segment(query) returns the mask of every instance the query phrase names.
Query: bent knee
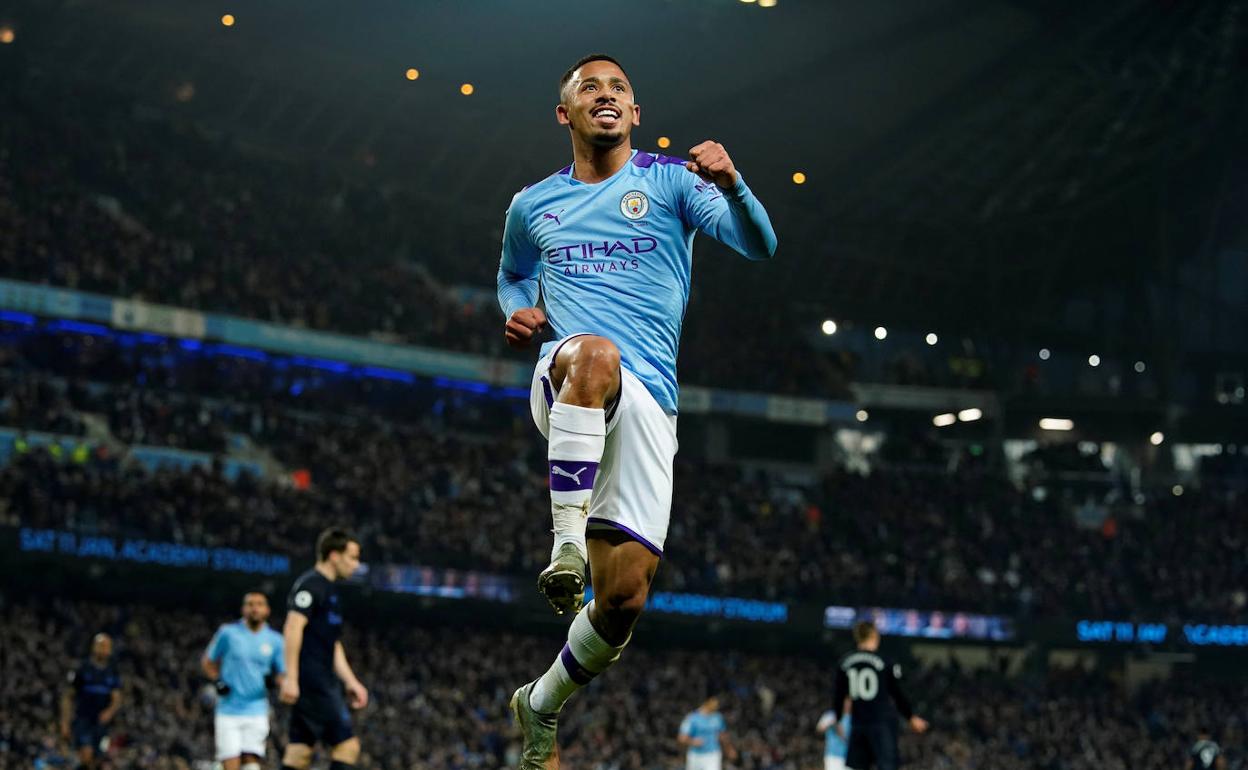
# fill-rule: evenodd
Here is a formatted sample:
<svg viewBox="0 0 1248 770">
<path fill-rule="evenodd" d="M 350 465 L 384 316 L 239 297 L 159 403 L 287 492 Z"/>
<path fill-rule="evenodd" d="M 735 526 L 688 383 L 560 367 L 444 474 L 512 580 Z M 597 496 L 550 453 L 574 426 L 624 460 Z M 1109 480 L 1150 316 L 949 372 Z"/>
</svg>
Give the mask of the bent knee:
<svg viewBox="0 0 1248 770">
<path fill-rule="evenodd" d="M 597 405 L 614 394 L 618 388 L 621 357 L 618 347 L 607 338 L 593 335 L 586 335 L 571 340 L 561 349 L 556 360 L 555 383 L 561 390 L 561 401 L 565 393 L 574 403 L 581 405 Z"/>
<path fill-rule="evenodd" d="M 360 744 L 358 738 L 353 737 L 334 746 L 331 751 L 331 759 L 339 762 L 343 762 L 349 764 L 354 764 L 357 760 L 360 753 Z"/>
</svg>

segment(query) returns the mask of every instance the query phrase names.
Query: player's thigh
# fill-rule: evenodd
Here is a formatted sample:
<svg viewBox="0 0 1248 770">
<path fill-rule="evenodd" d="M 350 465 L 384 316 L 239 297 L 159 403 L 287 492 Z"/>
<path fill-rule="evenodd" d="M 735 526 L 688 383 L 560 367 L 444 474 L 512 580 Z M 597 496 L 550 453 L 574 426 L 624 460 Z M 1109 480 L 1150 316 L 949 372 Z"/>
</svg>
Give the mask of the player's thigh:
<svg viewBox="0 0 1248 770">
<path fill-rule="evenodd" d="M 665 413 L 642 383 L 629 370 L 623 369 L 619 406 L 609 422 L 603 457 L 595 481 L 587 525 L 590 533 L 612 529 L 622 532 L 643 545 L 657 557 L 661 557 L 669 525 L 674 475 L 673 464 L 678 447 L 675 417 Z"/>
<path fill-rule="evenodd" d="M 721 770 L 722 760 L 722 756 L 720 752 L 689 752 L 687 756 L 686 766 L 688 770 Z"/>
<path fill-rule="evenodd" d="M 896 730 L 884 725 L 878 725 L 872 732 L 872 748 L 875 759 L 877 770 L 899 770 L 898 734 Z"/>
<path fill-rule="evenodd" d="M 845 767 L 854 770 L 866 770 L 872 766 L 875 760 L 872 741 L 870 736 L 871 726 L 859 726 L 856 722 L 850 731 L 847 743 L 847 753 L 845 759 Z"/>
<path fill-rule="evenodd" d="M 241 718 L 239 724 L 239 738 L 240 754 L 261 757 L 265 757 L 268 734 L 270 730 L 268 715 L 255 715 Z"/>
<path fill-rule="evenodd" d="M 238 758 L 242 752 L 240 723 L 237 718 L 229 715 L 216 714 L 214 718 L 214 735 L 216 747 L 216 758 L 222 762 Z"/>
<path fill-rule="evenodd" d="M 306 697 L 300 699 L 291 710 L 288 731 L 288 749 L 293 746 L 299 746 L 307 749 L 307 755 L 310 761 L 312 746 L 321 741 L 325 728 L 325 716 L 315 703 Z"/>
</svg>

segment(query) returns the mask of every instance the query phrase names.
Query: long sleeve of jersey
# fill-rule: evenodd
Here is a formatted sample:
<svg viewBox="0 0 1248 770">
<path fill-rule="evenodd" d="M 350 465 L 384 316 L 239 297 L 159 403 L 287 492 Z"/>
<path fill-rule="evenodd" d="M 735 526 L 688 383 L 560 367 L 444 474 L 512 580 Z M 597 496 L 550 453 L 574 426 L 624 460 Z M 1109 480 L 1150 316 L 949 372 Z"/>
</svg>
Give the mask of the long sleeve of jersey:
<svg viewBox="0 0 1248 770">
<path fill-rule="evenodd" d="M 840 721 L 843 715 L 844 703 L 849 693 L 849 682 L 847 673 L 842 669 L 837 671 L 834 687 L 834 701 L 832 710 L 836 722 Z"/>
<path fill-rule="evenodd" d="M 904 719 L 909 720 L 913 715 L 913 709 L 909 700 L 901 689 L 899 680 L 901 675 L 899 664 L 895 664 L 885 670 L 884 674 L 885 686 L 893 700 L 898 711 Z"/>
<path fill-rule="evenodd" d="M 738 172 L 736 184 L 731 190 L 724 190 L 692 173 L 686 173 L 682 179 L 683 216 L 689 225 L 697 228 L 751 260 L 765 260 L 774 256 L 778 242 L 777 237 L 766 210 L 745 183 L 743 176 Z"/>
<path fill-rule="evenodd" d="M 540 253 L 528 234 L 527 216 L 520 201 L 514 198 L 506 216 L 500 265 L 497 277 L 497 294 L 499 303 L 505 317 L 509 318 L 518 309 L 535 306 L 540 292 Z"/>
</svg>

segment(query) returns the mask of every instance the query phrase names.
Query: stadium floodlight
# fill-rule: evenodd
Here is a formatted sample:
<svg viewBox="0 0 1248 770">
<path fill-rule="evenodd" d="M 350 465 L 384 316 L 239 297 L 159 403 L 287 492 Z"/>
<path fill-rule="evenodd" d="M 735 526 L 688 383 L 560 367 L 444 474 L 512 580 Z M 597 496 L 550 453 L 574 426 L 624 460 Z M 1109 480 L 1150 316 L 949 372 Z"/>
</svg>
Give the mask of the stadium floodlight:
<svg viewBox="0 0 1248 770">
<path fill-rule="evenodd" d="M 1136 361 L 1134 365 L 1134 371 L 1137 373 L 1143 373 L 1146 369 L 1146 364 L 1142 361 Z"/>
<path fill-rule="evenodd" d="M 7 45 L 13 43 L 15 39 L 15 30 L 11 27 L 6 26 L 0 29 L 0 43 Z"/>
<path fill-rule="evenodd" d="M 968 408 L 962 410 L 957 413 L 958 420 L 965 422 L 971 422 L 979 420 L 983 415 L 982 410 L 978 408 Z"/>
<path fill-rule="evenodd" d="M 933 417 L 933 424 L 937 427 L 945 427 L 953 424 L 958 420 L 954 413 L 943 413 Z"/>
<path fill-rule="evenodd" d="M 660 148 L 665 149 L 670 147 L 671 141 L 669 137 L 665 136 L 660 136 L 657 140 L 657 144 Z"/>
<path fill-rule="evenodd" d="M 867 410 L 861 409 L 856 412 L 856 417 L 857 421 L 862 422 L 866 422 L 869 418 L 869 414 Z"/>
<path fill-rule="evenodd" d="M 778 0 L 758 0 L 759 7 L 767 8 L 774 7 L 777 5 Z"/>
<path fill-rule="evenodd" d="M 1042 348 L 1039 352 L 1039 359 L 1047 361 L 1051 356 L 1051 351 L 1047 348 Z"/>
<path fill-rule="evenodd" d="M 1089 366 L 1094 367 L 1098 367 L 1101 362 L 1101 358 L 1097 354 L 1093 354 L 1088 357 L 1088 362 Z"/>
<path fill-rule="evenodd" d="M 874 335 L 877 340 L 884 340 L 887 336 L 887 329 L 883 326 L 877 326 L 874 330 Z"/>
<path fill-rule="evenodd" d="M 1065 418 L 1043 418 L 1039 420 L 1039 427 L 1044 430 L 1059 431 L 1069 431 L 1073 430 L 1074 426 L 1073 420 Z"/>
<path fill-rule="evenodd" d="M 938 341 L 938 336 L 934 333 L 928 333 L 925 338 L 926 343 L 930 346 L 936 345 Z"/>
<path fill-rule="evenodd" d="M 797 171 L 793 173 L 792 178 L 793 183 L 799 185 L 806 183 L 807 178 L 804 172 Z"/>
<path fill-rule="evenodd" d="M 1172 494 L 1177 497 L 1183 494 L 1184 490 L 1183 486 L 1177 484 L 1172 487 Z"/>
<path fill-rule="evenodd" d="M 838 326 L 835 321 L 831 319 L 827 319 L 822 322 L 821 326 L 821 330 L 824 334 L 829 336 L 834 334 L 838 331 Z"/>
<path fill-rule="evenodd" d="M 1163 443 L 1165 438 L 1163 433 L 1160 431 L 1156 431 L 1151 434 L 1149 439 L 1150 443 L 1154 446 L 1159 446 Z"/>
</svg>

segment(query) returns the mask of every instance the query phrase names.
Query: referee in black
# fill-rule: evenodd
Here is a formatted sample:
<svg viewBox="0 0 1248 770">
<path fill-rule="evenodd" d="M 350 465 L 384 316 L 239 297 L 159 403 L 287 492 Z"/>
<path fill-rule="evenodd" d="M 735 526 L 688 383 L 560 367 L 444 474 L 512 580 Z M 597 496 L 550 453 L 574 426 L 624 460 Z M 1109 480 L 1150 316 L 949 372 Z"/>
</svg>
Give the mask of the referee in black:
<svg viewBox="0 0 1248 770">
<path fill-rule="evenodd" d="M 288 598 L 284 635 L 286 674 L 280 690 L 280 700 L 292 706 L 288 743 L 283 758 L 283 770 L 306 770 L 311 763 L 314 747 L 318 742 L 331 749 L 331 770 L 346 770 L 355 766 L 360 752 L 360 744 L 353 731 L 347 707 L 360 710 L 368 704 L 368 691 L 356 677 L 349 664 L 340 638 L 343 620 L 336 581 L 348 578 L 359 568 L 360 550 L 358 541 L 344 528 L 328 528 L 319 535 L 316 546 L 317 563 L 295 581 Z"/>
<path fill-rule="evenodd" d="M 899 766 L 897 719 L 898 712 L 907 720 L 911 729 L 920 734 L 928 729 L 928 723 L 914 714 L 909 701 L 900 689 L 901 667 L 878 654 L 880 635 L 873 622 L 856 623 L 853 630 L 857 651 L 845 656 L 840 662 L 836 677 L 833 708 L 838 731 L 844 733 L 839 724 L 846 698 L 851 699 L 853 719 L 847 746 L 846 767 L 855 770 L 866 770 L 873 766 L 879 770 L 896 770 Z M 882 690 L 888 697 L 880 697 Z"/>
</svg>

